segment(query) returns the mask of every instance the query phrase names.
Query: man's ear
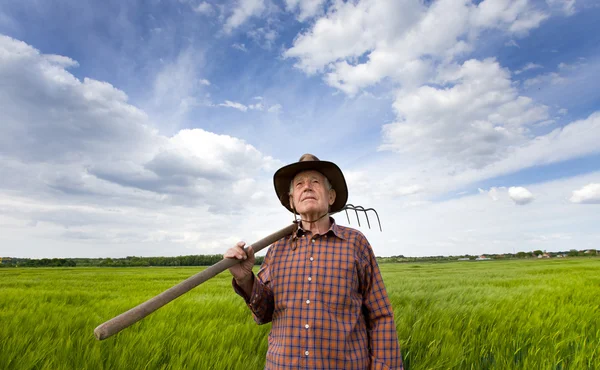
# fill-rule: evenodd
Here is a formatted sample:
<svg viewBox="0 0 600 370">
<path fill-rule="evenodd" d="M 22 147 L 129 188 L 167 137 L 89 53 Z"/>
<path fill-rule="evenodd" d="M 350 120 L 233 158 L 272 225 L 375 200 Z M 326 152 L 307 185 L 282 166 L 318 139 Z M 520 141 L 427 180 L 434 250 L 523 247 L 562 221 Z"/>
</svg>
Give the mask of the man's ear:
<svg viewBox="0 0 600 370">
<path fill-rule="evenodd" d="M 290 209 L 291 207 L 294 211 L 295 209 L 293 200 L 293 196 L 291 195 L 289 195 L 289 199 Z"/>
<path fill-rule="evenodd" d="M 336 196 L 336 191 L 334 189 L 330 189 L 329 192 L 329 205 L 331 206 L 335 202 Z"/>
</svg>

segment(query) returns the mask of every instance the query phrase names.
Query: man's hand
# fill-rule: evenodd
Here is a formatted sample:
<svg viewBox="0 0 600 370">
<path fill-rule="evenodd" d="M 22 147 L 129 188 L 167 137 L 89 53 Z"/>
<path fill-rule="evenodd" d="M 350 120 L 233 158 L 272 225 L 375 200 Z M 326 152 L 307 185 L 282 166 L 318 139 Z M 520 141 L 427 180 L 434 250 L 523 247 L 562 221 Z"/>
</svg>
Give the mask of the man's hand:
<svg viewBox="0 0 600 370">
<path fill-rule="evenodd" d="M 253 281 L 254 278 L 252 270 L 255 262 L 254 250 L 250 247 L 248 248 L 248 252 L 246 253 L 243 248 L 246 242 L 240 241 L 233 247 L 227 250 L 224 255 L 224 258 L 236 259 L 241 261 L 243 261 L 229 268 L 230 273 L 232 274 L 237 284 L 250 296 L 252 291 Z"/>
</svg>

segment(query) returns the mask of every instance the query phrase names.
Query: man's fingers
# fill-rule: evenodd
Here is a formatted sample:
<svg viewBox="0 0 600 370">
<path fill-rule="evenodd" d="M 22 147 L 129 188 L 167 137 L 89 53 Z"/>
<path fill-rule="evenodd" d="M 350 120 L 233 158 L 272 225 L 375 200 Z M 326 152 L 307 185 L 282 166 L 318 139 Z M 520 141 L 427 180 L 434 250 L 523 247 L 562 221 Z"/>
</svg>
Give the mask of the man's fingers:
<svg viewBox="0 0 600 370">
<path fill-rule="evenodd" d="M 245 260 L 249 257 L 248 256 L 244 250 L 243 248 L 246 244 L 245 242 L 241 241 L 237 243 L 235 247 L 228 249 L 224 254 L 224 258 L 228 258 L 241 260 Z"/>
</svg>

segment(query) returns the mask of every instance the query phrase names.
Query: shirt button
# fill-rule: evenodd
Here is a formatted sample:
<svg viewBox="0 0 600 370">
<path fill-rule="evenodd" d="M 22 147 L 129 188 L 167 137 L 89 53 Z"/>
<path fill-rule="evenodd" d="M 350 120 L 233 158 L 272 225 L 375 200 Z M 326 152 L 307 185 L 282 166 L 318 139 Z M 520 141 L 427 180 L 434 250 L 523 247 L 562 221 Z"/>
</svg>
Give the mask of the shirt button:
<svg viewBox="0 0 600 370">
<path fill-rule="evenodd" d="M 315 259 L 312 257 L 310 257 L 309 260 L 312 261 Z"/>
<path fill-rule="evenodd" d="M 310 300 L 306 300 L 306 304 L 310 304 Z"/>
<path fill-rule="evenodd" d="M 305 326 L 306 329 L 309 329 L 310 326 L 307 324 Z"/>
<path fill-rule="evenodd" d="M 312 243 L 314 244 L 315 243 L 315 239 L 312 239 Z"/>
<path fill-rule="evenodd" d="M 308 281 L 312 281 L 312 277 L 308 277 Z"/>
<path fill-rule="evenodd" d="M 304 355 L 305 354 L 307 357 L 309 355 L 309 351 L 305 351 Z"/>
</svg>

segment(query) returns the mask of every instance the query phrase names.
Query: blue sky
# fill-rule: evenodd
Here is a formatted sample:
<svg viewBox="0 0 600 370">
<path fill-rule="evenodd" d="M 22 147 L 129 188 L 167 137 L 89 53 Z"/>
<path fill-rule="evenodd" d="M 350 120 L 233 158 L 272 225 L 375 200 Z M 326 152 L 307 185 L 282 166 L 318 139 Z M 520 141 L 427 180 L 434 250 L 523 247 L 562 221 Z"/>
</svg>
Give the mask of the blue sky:
<svg viewBox="0 0 600 370">
<path fill-rule="evenodd" d="M 108 2 L 64 1 L 49 3 L 8 0 L 0 10 L 0 133 L 0 255 L 30 257 L 173 255 L 222 252 L 239 239 L 251 242 L 288 223 L 291 217 L 277 202 L 272 187 L 273 171 L 309 152 L 338 164 L 345 172 L 350 189 L 349 202 L 379 209 L 385 232 L 364 230 L 377 255 L 447 255 L 593 248 L 600 242 L 600 144 L 600 90 L 596 87 L 600 70 L 600 4 L 594 0 L 375 1 L 279 0 Z M 335 219 L 345 225 L 345 215 Z"/>
</svg>

